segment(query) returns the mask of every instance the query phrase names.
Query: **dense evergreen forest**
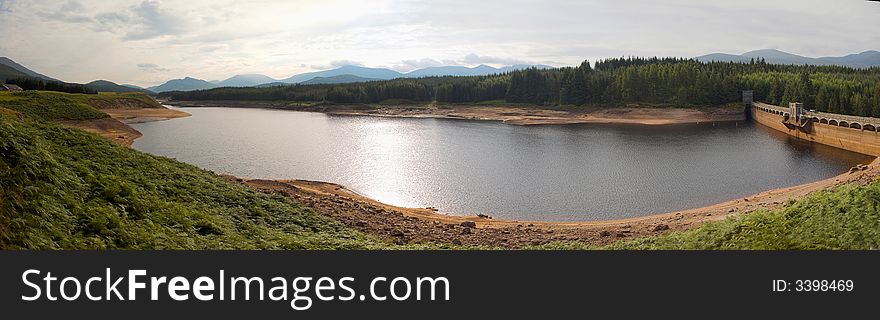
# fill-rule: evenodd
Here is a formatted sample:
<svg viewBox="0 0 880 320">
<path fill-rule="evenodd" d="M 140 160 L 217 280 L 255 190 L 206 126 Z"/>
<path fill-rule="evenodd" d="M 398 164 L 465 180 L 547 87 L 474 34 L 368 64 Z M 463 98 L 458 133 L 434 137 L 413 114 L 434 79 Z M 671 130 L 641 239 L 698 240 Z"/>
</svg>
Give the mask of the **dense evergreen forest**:
<svg viewBox="0 0 880 320">
<path fill-rule="evenodd" d="M 17 78 L 13 79 L 7 79 L 5 82 L 9 84 L 15 84 L 25 90 L 32 90 L 51 91 L 73 93 L 96 94 L 96 91 L 81 84 L 58 82 L 60 81 L 48 81 L 32 78 Z"/>
<path fill-rule="evenodd" d="M 689 59 L 667 58 L 616 58 L 598 61 L 594 66 L 585 60 L 580 66 L 549 69 L 529 69 L 487 76 L 449 77 L 434 77 L 326 85 L 297 85 L 260 88 L 222 88 L 185 92 L 167 92 L 160 95 L 178 100 L 277 100 L 303 102 L 360 103 L 379 103 L 390 99 L 417 102 L 468 103 L 497 100 L 540 105 L 566 105 L 575 106 L 590 105 L 612 107 L 635 103 L 678 107 L 715 106 L 741 101 L 741 90 L 754 90 L 756 100 L 782 105 L 795 101 L 804 103 L 807 108 L 839 113 L 880 117 L 880 68 L 858 69 L 834 66 L 802 66 L 769 64 L 762 60 L 754 60 L 748 63 L 730 62 L 716 62 L 704 63 Z"/>
</svg>

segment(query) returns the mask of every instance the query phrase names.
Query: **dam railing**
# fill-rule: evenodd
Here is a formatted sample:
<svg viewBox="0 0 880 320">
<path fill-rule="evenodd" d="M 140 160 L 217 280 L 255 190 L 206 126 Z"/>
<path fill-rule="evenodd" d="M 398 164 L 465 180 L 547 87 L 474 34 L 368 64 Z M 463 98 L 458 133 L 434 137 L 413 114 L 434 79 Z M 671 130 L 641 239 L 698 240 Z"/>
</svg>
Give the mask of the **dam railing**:
<svg viewBox="0 0 880 320">
<path fill-rule="evenodd" d="M 880 132 L 880 118 L 865 117 L 813 111 L 805 111 L 800 114 L 800 119 L 810 121 L 817 123 L 850 128 L 867 131 Z M 754 102 L 753 107 L 757 110 L 782 116 L 786 121 L 792 117 L 792 108 L 788 108 L 759 102 Z"/>
</svg>

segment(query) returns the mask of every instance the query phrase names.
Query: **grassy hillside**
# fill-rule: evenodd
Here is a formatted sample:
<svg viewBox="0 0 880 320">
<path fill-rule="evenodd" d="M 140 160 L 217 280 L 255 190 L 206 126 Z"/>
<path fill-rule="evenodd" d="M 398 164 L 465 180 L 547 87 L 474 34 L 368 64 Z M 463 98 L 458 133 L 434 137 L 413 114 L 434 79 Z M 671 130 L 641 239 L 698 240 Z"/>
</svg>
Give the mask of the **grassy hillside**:
<svg viewBox="0 0 880 320">
<path fill-rule="evenodd" d="M 18 111 L 28 116 L 42 120 L 86 120 L 103 118 L 108 116 L 99 110 L 105 108 L 160 108 L 161 104 L 146 94 L 140 93 L 110 93 L 88 94 L 75 94 L 46 91 L 25 91 L 23 92 L 0 92 L 0 107 Z"/>
<path fill-rule="evenodd" d="M 782 209 L 771 211 L 761 211 L 710 224 L 698 229 L 656 237 L 650 237 L 613 245 L 611 249 L 758 249 L 765 250 L 822 249 L 880 249 L 880 186 L 880 182 L 874 182 L 864 186 L 849 185 L 830 191 L 819 192 L 791 204 Z"/>
<path fill-rule="evenodd" d="M 89 83 L 85 84 L 85 86 L 98 92 L 138 92 L 150 94 L 151 92 L 145 89 L 141 89 L 129 87 L 117 84 L 110 81 L 104 80 L 97 80 Z"/>
<path fill-rule="evenodd" d="M 0 231 L 0 249 L 105 249 L 114 248 L 137 249 L 207 249 L 230 248 L 253 249 L 328 249 L 383 248 L 384 244 L 346 227 L 282 197 L 262 194 L 226 180 L 210 172 L 166 158 L 153 156 L 119 146 L 99 136 L 79 130 L 63 128 L 45 120 L 52 119 L 93 118 L 106 116 L 93 108 L 65 95 L 41 93 L 33 100 L 26 94 L 0 94 Z"/>
<path fill-rule="evenodd" d="M 574 243 L 554 243 L 538 247 L 534 249 L 602 249 L 625 250 L 839 250 L 880 250 L 880 182 L 876 181 L 865 185 L 846 185 L 830 191 L 822 191 L 789 203 L 783 208 L 771 211 L 763 210 L 707 224 L 696 229 L 619 242 L 603 248 Z"/>
<path fill-rule="evenodd" d="M 107 117 L 107 115 L 84 102 L 86 96 L 92 95 L 72 94 L 53 92 L 23 91 L 25 92 L 0 92 L 0 107 L 12 110 L 17 111 L 29 117 L 41 120 L 81 120 L 98 119 Z"/>
</svg>

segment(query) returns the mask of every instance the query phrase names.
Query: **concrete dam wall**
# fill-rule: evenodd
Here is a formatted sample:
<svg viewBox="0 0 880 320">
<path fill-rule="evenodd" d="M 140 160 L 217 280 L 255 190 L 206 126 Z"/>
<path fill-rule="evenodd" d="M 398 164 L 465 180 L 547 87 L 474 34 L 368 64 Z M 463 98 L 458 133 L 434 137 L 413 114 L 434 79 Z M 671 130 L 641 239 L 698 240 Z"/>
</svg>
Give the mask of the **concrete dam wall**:
<svg viewBox="0 0 880 320">
<path fill-rule="evenodd" d="M 827 145 L 868 155 L 880 157 L 880 134 L 878 130 L 880 119 L 815 112 L 804 111 L 797 103 L 787 108 L 758 102 L 752 102 L 746 99 L 746 103 L 749 110 L 749 116 L 758 123 L 768 127 L 785 133 L 798 139 Z"/>
</svg>

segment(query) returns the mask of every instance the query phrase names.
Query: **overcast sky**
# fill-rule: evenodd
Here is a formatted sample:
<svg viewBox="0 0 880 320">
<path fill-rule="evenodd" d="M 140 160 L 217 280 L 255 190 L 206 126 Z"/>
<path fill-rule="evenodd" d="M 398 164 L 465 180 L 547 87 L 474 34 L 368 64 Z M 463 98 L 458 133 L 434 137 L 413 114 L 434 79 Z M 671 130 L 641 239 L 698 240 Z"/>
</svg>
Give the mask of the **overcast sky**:
<svg viewBox="0 0 880 320">
<path fill-rule="evenodd" d="M 42 73 L 68 81 L 83 82 L 99 79 L 142 85 L 154 85 L 173 78 L 188 76 L 219 81 L 234 74 L 261 73 L 277 78 L 347 64 L 392 68 L 401 71 L 435 65 L 505 65 L 517 63 L 539 63 L 557 66 L 578 64 L 581 60 L 628 55 L 690 57 L 713 52 L 739 53 L 768 47 L 808 56 L 840 55 L 880 49 L 880 4 L 861 0 L 800 0 L 782 1 L 760 0 L 715 1 L 709 0 L 630 1 L 626 0 L 564 1 L 408 1 L 386 0 L 379 1 L 185 0 L 113 0 L 0 0 L 0 54 Z"/>
</svg>

